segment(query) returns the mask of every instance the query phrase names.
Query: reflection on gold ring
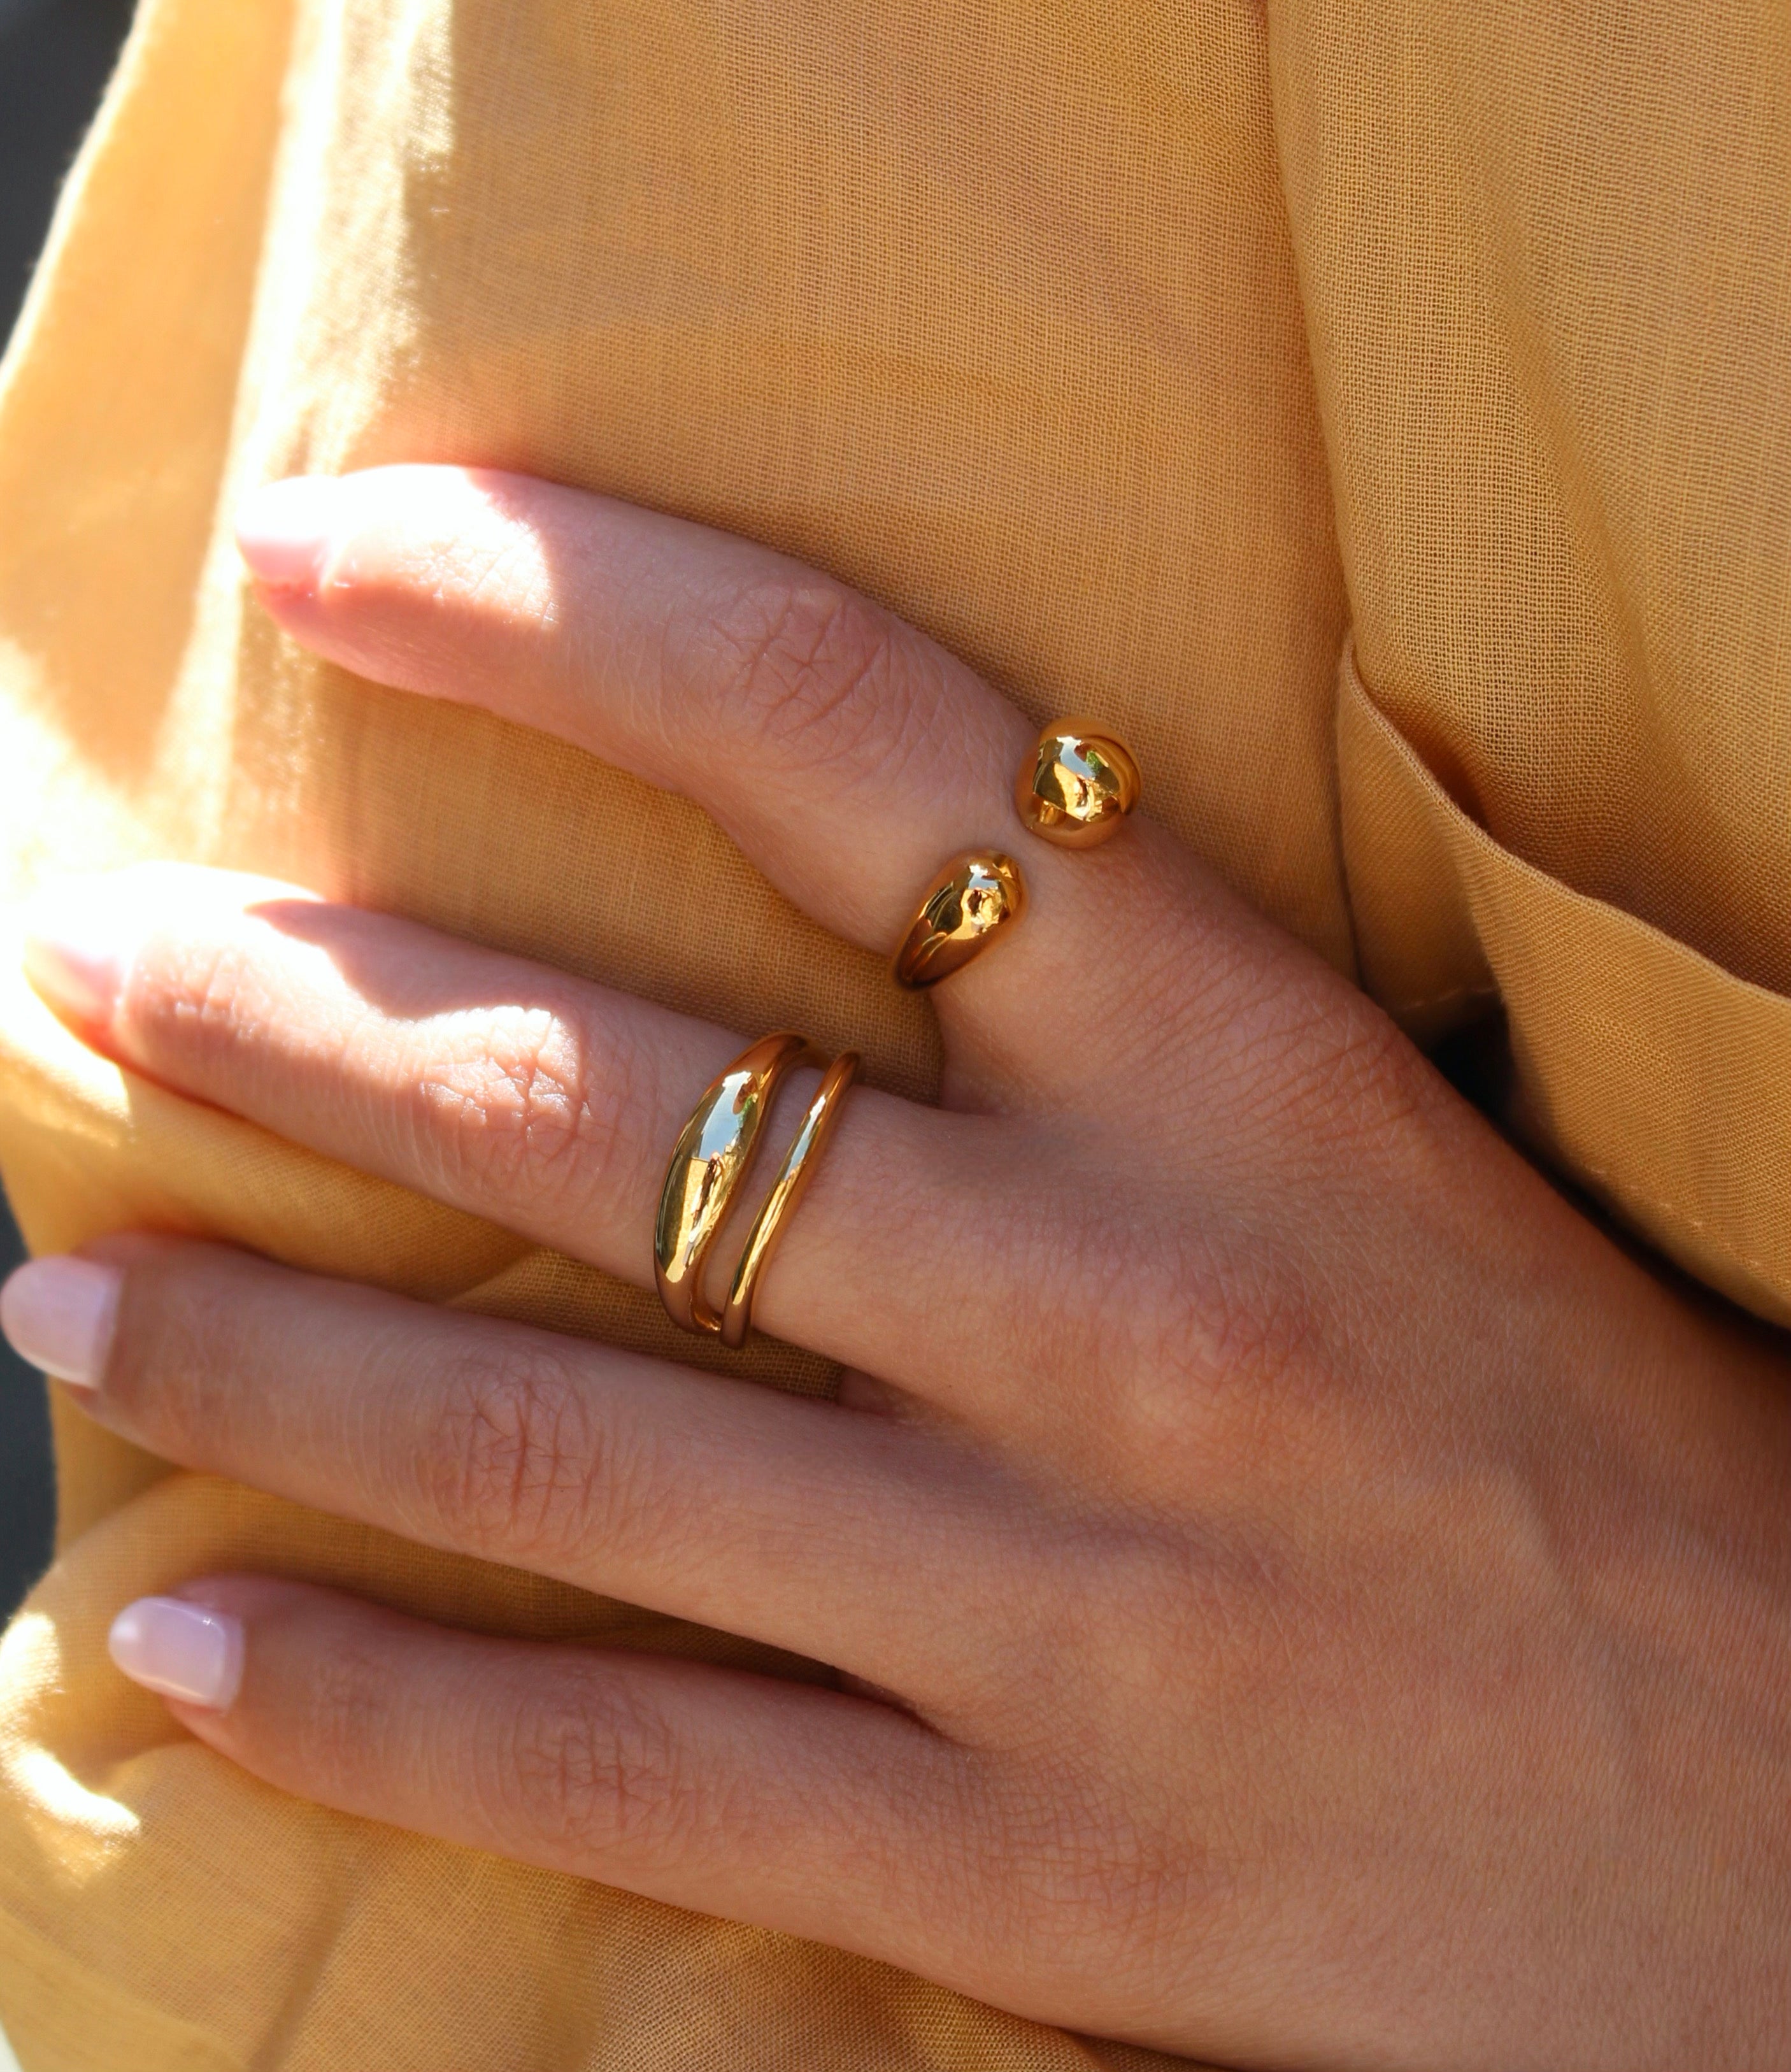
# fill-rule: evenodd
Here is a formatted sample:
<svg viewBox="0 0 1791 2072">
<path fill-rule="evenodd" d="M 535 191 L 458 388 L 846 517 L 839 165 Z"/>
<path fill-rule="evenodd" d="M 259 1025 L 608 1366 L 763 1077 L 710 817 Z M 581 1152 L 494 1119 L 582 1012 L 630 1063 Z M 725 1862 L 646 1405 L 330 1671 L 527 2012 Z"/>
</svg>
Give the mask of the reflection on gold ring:
<svg viewBox="0 0 1791 2072">
<path fill-rule="evenodd" d="M 661 1300 L 672 1320 L 686 1330 L 714 1335 L 721 1332 L 722 1319 L 701 1297 L 700 1285 L 705 1260 L 729 1214 L 734 1195 L 753 1163 L 762 1127 L 782 1081 L 797 1065 L 821 1062 L 803 1036 L 781 1031 L 754 1042 L 712 1082 L 680 1133 L 665 1171 L 655 1230 L 655 1281 Z"/>
<path fill-rule="evenodd" d="M 944 866 L 930 886 L 894 959 L 892 970 L 898 984 L 909 989 L 929 989 L 979 956 L 1024 911 L 1026 891 L 1017 864 L 998 852 L 977 850 Z"/>
<path fill-rule="evenodd" d="M 1123 743 L 1096 722 L 1073 716 L 1058 719 L 1041 731 L 1032 754 L 1016 779 L 1016 808 L 1029 831 L 1060 847 L 1085 848 L 1099 845 L 1116 833 L 1140 800 L 1142 787 L 1138 764 Z"/>
<path fill-rule="evenodd" d="M 721 1334 L 724 1344 L 737 1348 L 744 1343 L 750 1326 L 752 1307 L 758 1284 L 782 1234 L 805 1191 L 838 1120 L 843 1095 L 856 1078 L 861 1063 L 860 1054 L 848 1050 L 837 1056 L 824 1076 L 750 1231 L 737 1267 L 721 1317 Z"/>
</svg>

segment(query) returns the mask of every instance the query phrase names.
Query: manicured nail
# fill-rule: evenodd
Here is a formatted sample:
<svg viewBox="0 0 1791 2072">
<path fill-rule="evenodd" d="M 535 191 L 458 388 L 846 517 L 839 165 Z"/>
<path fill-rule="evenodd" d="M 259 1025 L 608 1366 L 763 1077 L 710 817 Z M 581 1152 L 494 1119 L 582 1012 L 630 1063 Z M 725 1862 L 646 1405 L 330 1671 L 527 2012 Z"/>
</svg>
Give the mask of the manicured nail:
<svg viewBox="0 0 1791 2072">
<path fill-rule="evenodd" d="M 119 875 L 106 875 L 56 881 L 35 894 L 25 915 L 24 969 L 31 983 L 59 1013 L 78 1024 L 103 1026 L 110 1022 L 127 978 L 141 931 L 141 920 Z"/>
<path fill-rule="evenodd" d="M 21 1357 L 58 1379 L 86 1387 L 97 1387 L 103 1380 L 116 1326 L 123 1274 L 116 1268 L 74 1256 L 55 1256 L 30 1261 L 17 1269 L 0 1288 L 0 1330 Z"/>
<path fill-rule="evenodd" d="M 342 504 L 338 479 L 327 476 L 299 476 L 277 481 L 251 492 L 238 511 L 236 529 L 237 545 L 245 562 L 257 581 L 273 589 L 304 592 L 314 589 L 328 558 L 331 534 Z"/>
<path fill-rule="evenodd" d="M 214 1711 L 227 1711 L 240 1687 L 244 1655 L 244 1630 L 239 1619 L 175 1597 L 153 1596 L 134 1601 L 116 1617 L 109 1632 L 109 1650 L 113 1663 L 127 1677 L 154 1692 Z"/>
</svg>

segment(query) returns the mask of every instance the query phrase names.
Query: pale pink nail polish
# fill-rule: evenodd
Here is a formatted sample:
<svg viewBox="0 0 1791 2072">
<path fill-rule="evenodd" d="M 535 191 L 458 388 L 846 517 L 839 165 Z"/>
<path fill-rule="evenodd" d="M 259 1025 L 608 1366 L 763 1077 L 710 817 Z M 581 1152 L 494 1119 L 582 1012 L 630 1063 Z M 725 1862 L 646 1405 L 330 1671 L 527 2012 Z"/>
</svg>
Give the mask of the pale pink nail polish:
<svg viewBox="0 0 1791 2072">
<path fill-rule="evenodd" d="M 303 592 L 314 590 L 329 557 L 332 533 L 341 508 L 341 487 L 337 478 L 301 475 L 273 483 L 250 493 L 238 511 L 236 529 L 237 544 L 244 561 L 258 582 L 275 589 Z"/>
<path fill-rule="evenodd" d="M 141 927 L 131 901 L 123 896 L 118 874 L 57 881 L 37 894 L 27 908 L 23 964 L 32 985 L 64 1017 L 79 1025 L 104 1026 L 110 1022 L 128 976 Z"/>
<path fill-rule="evenodd" d="M 116 1617 L 109 1632 L 109 1650 L 114 1664 L 132 1680 L 160 1695 L 220 1712 L 228 1709 L 240 1690 L 244 1660 L 244 1630 L 238 1618 L 173 1597 L 151 1596 L 133 1602 Z"/>
<path fill-rule="evenodd" d="M 97 1387 L 103 1380 L 116 1326 L 122 1275 L 116 1268 L 76 1257 L 60 1255 L 33 1260 L 18 1268 L 0 1288 L 0 1330 L 19 1355 L 55 1377 L 85 1387 Z"/>
</svg>

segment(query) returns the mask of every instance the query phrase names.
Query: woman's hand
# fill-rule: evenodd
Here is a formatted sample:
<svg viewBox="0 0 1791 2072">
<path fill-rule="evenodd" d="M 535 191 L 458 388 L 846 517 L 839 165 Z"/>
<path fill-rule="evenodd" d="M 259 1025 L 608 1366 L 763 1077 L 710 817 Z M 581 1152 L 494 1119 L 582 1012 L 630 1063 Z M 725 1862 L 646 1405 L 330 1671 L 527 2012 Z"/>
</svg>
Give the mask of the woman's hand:
<svg viewBox="0 0 1791 2072">
<path fill-rule="evenodd" d="M 345 1809 L 876 1955 L 1037 2018 L 1249 2065 L 1750 2066 L 1791 2062 L 1791 1423 L 1782 1355 L 1629 1261 L 1510 1151 L 1357 992 L 1251 913 L 1149 823 L 1086 855 L 1031 841 L 1009 804 L 1031 726 L 951 656 L 834 583 L 742 542 L 559 487 L 443 470 L 398 470 L 265 493 L 244 539 L 270 609 L 298 639 L 369 676 L 542 726 L 700 803 L 792 898 L 841 936 L 887 952 L 942 861 L 991 840 L 1021 858 L 1032 900 L 1018 927 L 935 993 L 949 1063 L 939 1110 L 858 1088 L 760 1293 L 760 1324 L 849 1370 L 840 1404 L 792 1399 L 508 1323 L 444 1313 L 204 1245 L 130 1239 L 24 1268 L 6 1292 L 6 1326 L 26 1351 L 84 1386 L 92 1414 L 156 1453 L 327 1509 L 749 1635 L 836 1667 L 841 1688 L 784 1684 L 687 1662 L 472 1638 L 270 1577 L 196 1578 L 185 1595 L 211 1622 L 146 1610 L 131 1659 L 204 1742 L 279 1786 Z M 660 1173 L 686 1113 L 745 1037 L 400 922 L 222 874 L 178 870 L 48 911 L 32 953 L 37 982 L 94 1044 L 166 1083 L 647 1285 Z"/>
</svg>

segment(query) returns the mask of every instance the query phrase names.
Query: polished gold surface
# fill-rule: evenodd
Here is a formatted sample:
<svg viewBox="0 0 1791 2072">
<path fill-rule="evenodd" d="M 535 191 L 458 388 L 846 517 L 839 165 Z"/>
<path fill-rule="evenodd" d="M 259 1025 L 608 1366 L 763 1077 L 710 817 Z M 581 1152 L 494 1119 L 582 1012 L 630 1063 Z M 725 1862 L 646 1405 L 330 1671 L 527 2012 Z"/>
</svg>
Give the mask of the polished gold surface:
<svg viewBox="0 0 1791 2072">
<path fill-rule="evenodd" d="M 706 1256 L 725 1221 L 735 1194 L 752 1165 L 763 1123 L 783 1079 L 796 1065 L 821 1061 L 802 1036 L 784 1031 L 762 1038 L 740 1054 L 711 1084 L 687 1121 L 667 1166 L 655 1230 L 655 1279 L 661 1300 L 673 1321 L 689 1330 L 714 1334 L 722 1329 L 721 1318 L 702 1300 L 700 1285 Z"/>
<path fill-rule="evenodd" d="M 929 888 L 893 964 L 897 983 L 910 990 L 931 987 L 980 955 L 1024 910 L 1026 893 L 1018 865 L 1008 857 L 992 850 L 970 853 L 944 867 Z"/>
<path fill-rule="evenodd" d="M 736 1349 L 744 1343 L 750 1327 L 752 1307 L 758 1284 L 786 1226 L 806 1190 L 839 1116 L 844 1094 L 856 1078 L 861 1062 L 858 1053 L 846 1051 L 836 1057 L 824 1075 L 747 1238 L 721 1314 L 721 1334 L 724 1343 Z"/>
<path fill-rule="evenodd" d="M 1030 832 L 1059 846 L 1080 849 L 1099 845 L 1115 833 L 1138 802 L 1142 787 L 1138 764 L 1123 743 L 1093 722 L 1072 716 L 1058 719 L 1041 732 L 1032 756 L 1016 778 L 1016 807 Z"/>
</svg>

